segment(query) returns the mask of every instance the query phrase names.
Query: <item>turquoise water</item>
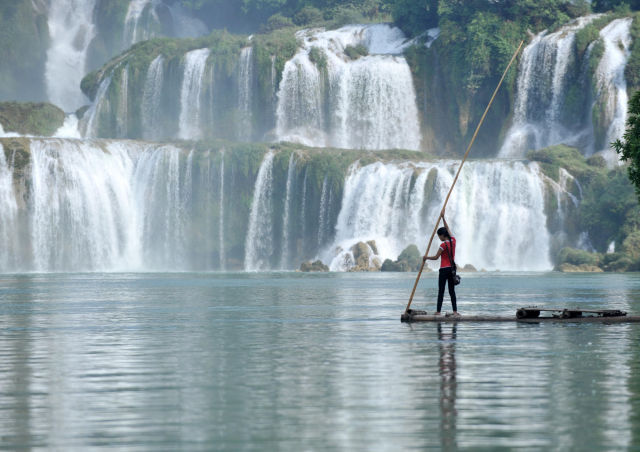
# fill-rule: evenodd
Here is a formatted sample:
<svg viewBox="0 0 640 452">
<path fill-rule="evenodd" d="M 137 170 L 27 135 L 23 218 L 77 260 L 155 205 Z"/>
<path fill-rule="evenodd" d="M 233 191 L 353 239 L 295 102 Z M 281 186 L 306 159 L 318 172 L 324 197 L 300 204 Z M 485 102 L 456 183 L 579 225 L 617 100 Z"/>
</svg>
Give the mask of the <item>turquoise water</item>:
<svg viewBox="0 0 640 452">
<path fill-rule="evenodd" d="M 402 324 L 399 320 L 413 283 L 414 274 L 184 274 L 82 274 L 0 275 L 0 449 L 116 450 L 333 450 L 366 451 L 483 449 L 580 450 L 640 450 L 640 325 L 620 324 Z M 466 274 L 458 291 L 460 312 L 509 314 L 526 305 L 621 309 L 640 315 L 640 275 Z M 414 308 L 433 310 L 436 280 L 432 273 L 422 280 Z"/>
</svg>

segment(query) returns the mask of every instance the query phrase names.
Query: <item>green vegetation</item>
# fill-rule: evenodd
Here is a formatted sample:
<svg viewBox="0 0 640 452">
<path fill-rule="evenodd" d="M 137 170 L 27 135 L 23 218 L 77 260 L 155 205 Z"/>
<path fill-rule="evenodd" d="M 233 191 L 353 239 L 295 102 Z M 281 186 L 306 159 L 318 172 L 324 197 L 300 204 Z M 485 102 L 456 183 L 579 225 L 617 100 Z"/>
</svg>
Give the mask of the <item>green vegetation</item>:
<svg viewBox="0 0 640 452">
<path fill-rule="evenodd" d="M 575 149 L 564 146 L 554 146 L 542 150 L 528 153 L 528 158 L 539 163 L 542 170 L 550 178 L 558 180 L 560 168 L 564 168 L 575 177 L 581 188 L 582 199 L 576 213 L 574 230 L 587 232 L 592 245 L 600 253 L 605 253 L 611 242 L 615 242 L 620 252 L 609 254 L 593 254 L 579 250 L 560 250 L 557 261 L 559 265 L 566 264 L 577 266 L 596 266 L 605 271 L 618 271 L 635 269 L 638 261 L 635 257 L 638 251 L 635 245 L 640 234 L 640 207 L 632 186 L 623 167 L 608 169 L 601 158 L 597 156 L 586 159 Z M 627 265 L 622 265 L 628 259 L 632 262 Z"/>
<path fill-rule="evenodd" d="M 355 46 L 348 45 L 344 50 L 344 52 L 351 60 L 355 60 L 363 56 L 368 56 L 368 51 L 367 47 L 361 44 L 359 44 Z"/>
<path fill-rule="evenodd" d="M 6 102 L 0 102 L 0 122 L 6 132 L 15 132 L 26 135 L 47 136 L 51 136 L 63 124 L 65 116 L 64 112 L 59 108 L 51 104 L 43 103 L 28 103 Z"/>
</svg>

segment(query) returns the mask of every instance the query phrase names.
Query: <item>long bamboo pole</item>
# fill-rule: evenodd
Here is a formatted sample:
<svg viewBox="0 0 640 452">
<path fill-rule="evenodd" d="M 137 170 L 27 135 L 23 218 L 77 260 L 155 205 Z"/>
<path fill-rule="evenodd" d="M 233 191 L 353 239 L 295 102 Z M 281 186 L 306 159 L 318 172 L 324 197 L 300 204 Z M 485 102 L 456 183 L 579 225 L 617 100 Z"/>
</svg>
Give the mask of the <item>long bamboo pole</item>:
<svg viewBox="0 0 640 452">
<path fill-rule="evenodd" d="M 512 64 L 515 60 L 521 49 L 524 43 L 523 39 L 514 53 L 505 70 L 481 118 L 477 126 L 470 142 L 467 148 L 449 191 L 447 195 L 433 231 L 429 240 L 427 248 L 424 257 L 427 257 L 432 243 L 441 220 L 443 218 L 446 206 L 458 179 L 463 166 L 467 159 L 473 144 L 489 110 Z M 415 294 L 417 287 L 419 281 L 425 265 L 425 261 L 423 258 L 423 261 L 414 284 L 405 312 L 409 310 Z"/>
</svg>

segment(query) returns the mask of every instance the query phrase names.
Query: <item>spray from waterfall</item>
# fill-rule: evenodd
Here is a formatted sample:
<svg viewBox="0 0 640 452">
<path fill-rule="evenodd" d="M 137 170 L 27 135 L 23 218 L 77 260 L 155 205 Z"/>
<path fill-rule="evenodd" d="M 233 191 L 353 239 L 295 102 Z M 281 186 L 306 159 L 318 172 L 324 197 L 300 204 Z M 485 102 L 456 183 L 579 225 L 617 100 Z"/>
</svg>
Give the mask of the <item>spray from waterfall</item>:
<svg viewBox="0 0 640 452">
<path fill-rule="evenodd" d="M 95 36 L 95 27 L 93 23 L 93 13 L 96 0 L 51 0 L 48 19 L 48 26 L 50 41 L 45 68 L 45 77 L 48 100 L 68 112 L 75 110 L 87 103 L 87 99 L 80 89 L 80 82 L 87 72 L 86 67 L 87 51 L 91 42 Z"/>
</svg>

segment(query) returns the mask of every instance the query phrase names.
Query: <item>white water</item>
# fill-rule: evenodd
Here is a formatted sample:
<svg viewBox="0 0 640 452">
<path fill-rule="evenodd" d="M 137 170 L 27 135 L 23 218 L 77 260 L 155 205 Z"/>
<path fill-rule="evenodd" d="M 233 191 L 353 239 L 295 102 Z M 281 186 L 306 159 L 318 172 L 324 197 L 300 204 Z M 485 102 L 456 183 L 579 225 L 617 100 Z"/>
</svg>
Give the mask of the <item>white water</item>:
<svg viewBox="0 0 640 452">
<path fill-rule="evenodd" d="M 274 152 L 268 152 L 262 162 L 256 179 L 245 247 L 244 267 L 246 271 L 254 271 L 271 269 L 270 261 L 273 253 L 273 231 L 272 212 L 273 201 L 272 197 L 273 189 L 273 177 L 272 173 L 274 156 Z"/>
<path fill-rule="evenodd" d="M 563 142 L 569 144 L 576 139 L 574 132 L 566 130 L 562 125 L 560 119 L 561 109 L 567 89 L 566 76 L 577 62 L 574 53 L 575 33 L 592 21 L 598 15 L 593 15 L 579 18 L 554 33 L 549 33 L 545 30 L 534 37 L 532 41 L 525 48 L 522 55 L 517 82 L 517 91 L 513 115 L 513 121 L 499 152 L 500 157 L 522 158 L 528 149 L 538 149 Z"/>
<path fill-rule="evenodd" d="M 241 52 L 239 64 L 238 83 L 238 105 L 239 117 L 237 133 L 237 138 L 241 141 L 251 141 L 252 135 L 252 97 L 253 65 L 253 47 L 244 47 Z"/>
<path fill-rule="evenodd" d="M 624 71 L 630 55 L 629 47 L 631 43 L 630 30 L 633 18 L 615 19 L 600 31 L 600 35 L 604 43 L 604 53 L 596 71 L 596 88 L 597 100 L 595 104 L 599 104 L 603 115 L 604 123 L 609 125 L 606 134 L 604 156 L 611 163 L 617 162 L 617 154 L 609 147 L 610 143 L 622 137 L 626 123 L 628 98 L 626 81 L 624 77 Z"/>
<path fill-rule="evenodd" d="M 51 0 L 48 19 L 48 24 L 50 39 L 50 46 L 47 52 L 47 59 L 45 69 L 45 77 L 48 100 L 69 113 L 89 102 L 80 89 L 80 82 L 87 72 L 86 67 L 86 59 L 88 47 L 95 36 L 95 27 L 93 23 L 93 12 L 96 0 Z"/>
<path fill-rule="evenodd" d="M 157 23 L 158 19 L 155 11 L 155 7 L 158 2 L 153 0 L 131 0 L 129 4 L 125 20 L 123 36 L 123 48 L 127 48 L 136 42 L 148 39 L 152 36 L 151 30 L 147 28 L 139 26 L 140 20 L 146 9 L 151 16 Z"/>
<path fill-rule="evenodd" d="M 219 243 L 220 265 L 220 269 L 224 271 L 226 268 L 226 261 L 224 233 L 224 201 L 225 203 L 224 195 L 225 173 L 224 155 L 224 151 L 222 151 L 220 167 L 219 197 L 219 210 L 220 208 L 219 217 Z"/>
<path fill-rule="evenodd" d="M 196 140 L 202 138 L 201 121 L 201 115 L 202 101 L 201 97 L 203 78 L 206 66 L 207 59 L 210 51 L 206 48 L 191 51 L 185 54 L 184 59 L 184 74 L 181 88 L 180 101 L 181 107 L 179 121 L 179 129 L 178 138 Z"/>
<path fill-rule="evenodd" d="M 129 114 L 128 110 L 129 94 L 129 68 L 127 64 L 121 72 L 120 86 L 119 93 L 116 121 L 116 136 L 119 138 L 128 138 L 128 124 Z"/>
<path fill-rule="evenodd" d="M 30 180 L 31 185 L 21 186 L 26 193 L 15 192 L 13 181 L 14 173 L 12 160 L 0 151 L 0 237 L 5 245 L 0 250 L 0 271 L 148 271 L 212 269 L 211 257 L 215 251 L 215 241 L 202 242 L 195 232 L 205 230 L 202 225 L 212 225 L 217 218 L 216 199 L 209 195 L 218 182 L 218 172 L 198 171 L 199 184 L 194 184 L 195 152 L 187 152 L 168 145 L 155 145 L 124 141 L 103 141 L 44 139 L 31 139 L 31 157 L 30 172 L 19 176 L 19 181 Z M 28 199 L 28 205 L 21 205 L 21 199 Z"/>
<path fill-rule="evenodd" d="M 289 160 L 287 175 L 286 190 L 283 221 L 282 232 L 282 254 L 281 258 L 280 269 L 287 269 L 291 258 L 290 229 L 293 227 L 290 224 L 292 196 L 294 187 L 294 180 L 296 164 L 295 157 L 295 153 L 292 153 Z"/>
<path fill-rule="evenodd" d="M 448 221 L 458 241 L 457 261 L 460 265 L 471 264 L 479 269 L 496 270 L 549 270 L 552 266 L 550 256 L 550 238 L 544 206 L 544 179 L 535 163 L 486 161 L 469 163 L 462 172 L 456 191 L 447 209 Z M 364 167 L 352 166 L 345 184 L 341 210 L 337 220 L 335 242 L 320 252 L 320 257 L 334 270 L 339 271 L 349 269 L 345 264 L 354 261 L 348 250 L 357 242 L 375 240 L 380 260 L 388 258 L 394 260 L 407 245 L 416 244 L 423 250 L 453 178 L 458 162 L 446 162 L 408 164 L 376 163 Z M 428 191 L 425 199 L 425 187 L 430 179 L 433 184 L 433 192 Z M 334 249 L 344 250 L 336 256 Z M 410 180 L 416 177 L 413 187 Z M 499 239 L 501 246 L 494 245 Z"/>
<path fill-rule="evenodd" d="M 3 146 L 0 142 L 0 243 L 2 243 L 3 252 L 0 252 L 0 269 L 9 268 L 14 267 L 18 258 L 17 253 L 20 247 L 15 238 L 15 231 L 20 227 L 16 221 L 17 215 L 17 205 L 16 198 L 13 187 L 13 174 L 7 162 Z"/>
<path fill-rule="evenodd" d="M 278 140 L 296 142 L 307 145 L 365 149 L 378 149 L 401 148 L 416 150 L 420 148 L 421 137 L 413 81 L 409 67 L 404 57 L 396 55 L 402 48 L 403 37 L 400 31 L 386 25 L 352 25 L 334 31 L 304 30 L 298 33 L 298 38 L 303 41 L 303 47 L 285 66 L 278 94 L 276 136 Z M 323 75 L 308 56 L 313 47 L 320 49 L 327 56 L 327 77 Z M 346 46 L 367 45 L 370 55 L 352 61 L 344 53 Z"/>
<path fill-rule="evenodd" d="M 98 134 L 98 118 L 106 101 L 106 95 L 111 83 L 111 77 L 109 76 L 102 80 L 99 86 L 94 100 L 87 111 L 84 114 L 81 121 L 80 128 L 85 138 L 95 138 Z"/>
<path fill-rule="evenodd" d="M 79 128 L 79 120 L 75 114 L 66 115 L 62 126 L 55 131 L 53 137 L 60 138 L 71 138 L 78 139 L 82 138 Z"/>
<path fill-rule="evenodd" d="M 164 134 L 160 126 L 160 120 L 161 112 L 160 108 L 164 79 L 164 70 L 163 72 L 164 58 L 162 55 L 158 55 L 151 63 L 148 69 L 143 91 L 141 111 L 142 113 L 143 138 L 149 140 L 156 140 L 161 138 Z"/>
</svg>

